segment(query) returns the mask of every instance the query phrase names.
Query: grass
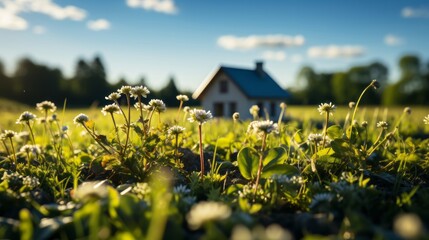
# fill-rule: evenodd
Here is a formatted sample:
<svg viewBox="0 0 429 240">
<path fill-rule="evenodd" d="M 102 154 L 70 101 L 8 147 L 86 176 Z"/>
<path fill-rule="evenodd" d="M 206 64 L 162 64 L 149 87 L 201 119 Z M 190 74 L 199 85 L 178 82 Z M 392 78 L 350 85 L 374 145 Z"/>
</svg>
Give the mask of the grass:
<svg viewBox="0 0 429 240">
<path fill-rule="evenodd" d="M 174 107 L 159 115 L 146 112 L 139 121 L 140 112 L 133 108 L 128 120 L 128 106 L 121 106 L 125 113 L 114 115 L 119 128 L 115 129 L 110 116 L 104 116 L 98 108 L 80 109 L 57 109 L 58 122 L 33 121 L 28 125 L 15 124 L 21 112 L 27 110 L 42 116 L 34 107 L 21 106 L 18 111 L 3 108 L 0 129 L 3 133 L 0 156 L 0 238 L 45 239 L 74 239 L 78 238 L 107 239 L 243 239 L 250 236 L 256 239 L 267 239 L 275 235 L 282 239 L 289 237 L 311 239 L 423 239 L 428 237 L 429 207 L 429 126 L 424 124 L 423 119 L 429 112 L 429 108 L 413 107 L 410 115 L 404 113 L 404 107 L 384 108 L 360 106 L 356 116 L 357 122 L 351 126 L 347 107 L 338 107 L 329 119 L 319 113 L 316 106 L 287 106 L 286 120 L 279 125 L 269 122 L 259 122 L 250 124 L 250 120 L 213 119 L 202 125 L 186 121 L 183 110 L 178 117 Z M 26 137 L 6 137 L 4 130 L 25 131 L 34 130 L 36 146 Z M 72 122 L 80 112 L 86 115 L 78 125 Z M 170 134 L 174 125 L 185 127 L 175 134 Z M 61 126 L 69 126 L 67 131 L 61 130 Z"/>
</svg>

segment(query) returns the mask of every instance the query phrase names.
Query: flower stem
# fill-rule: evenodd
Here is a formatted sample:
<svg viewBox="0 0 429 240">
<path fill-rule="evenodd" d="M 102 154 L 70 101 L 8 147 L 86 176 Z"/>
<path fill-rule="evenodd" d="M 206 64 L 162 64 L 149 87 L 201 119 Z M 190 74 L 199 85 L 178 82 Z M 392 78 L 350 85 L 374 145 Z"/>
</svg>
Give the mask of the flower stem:
<svg viewBox="0 0 429 240">
<path fill-rule="evenodd" d="M 322 148 L 326 147 L 325 146 L 326 137 L 327 133 L 327 129 L 329 121 L 329 112 L 326 112 L 325 121 L 324 129 L 323 131 L 323 135 Z"/>
<path fill-rule="evenodd" d="M 265 132 L 262 138 L 262 142 L 261 151 L 259 162 L 258 165 L 258 169 L 257 173 L 256 180 L 254 188 L 254 194 L 256 197 L 257 189 L 259 184 L 260 178 L 262 172 L 263 162 L 263 157 L 266 145 L 266 141 L 267 135 Z"/>
<path fill-rule="evenodd" d="M 362 92 L 359 97 L 356 103 L 352 116 L 350 123 L 353 127 L 353 122 L 355 119 L 355 115 L 357 111 L 359 104 L 364 94 L 369 88 L 373 86 L 373 82 L 371 82 Z"/>
<path fill-rule="evenodd" d="M 127 124 L 127 128 L 126 137 L 125 145 L 123 151 L 123 157 L 125 156 L 128 145 L 130 132 L 131 113 L 130 98 L 130 97 L 127 93 L 126 98 L 127 98 L 128 114 L 128 120 L 126 124 Z"/>
<path fill-rule="evenodd" d="M 35 139 L 31 126 L 29 122 L 27 122 L 27 125 L 29 129 L 31 137 L 32 143 L 33 145 L 37 145 L 35 143 Z"/>
<path fill-rule="evenodd" d="M 204 178 L 204 157 L 202 141 L 202 126 L 201 124 L 197 125 L 199 126 L 198 131 L 199 129 L 199 142 L 200 160 L 200 164 L 201 172 L 200 174 L 201 182 Z"/>
<path fill-rule="evenodd" d="M 13 159 L 15 164 L 16 166 L 17 164 L 17 160 L 15 151 L 13 143 L 12 138 L 9 138 L 12 150 Z"/>
</svg>

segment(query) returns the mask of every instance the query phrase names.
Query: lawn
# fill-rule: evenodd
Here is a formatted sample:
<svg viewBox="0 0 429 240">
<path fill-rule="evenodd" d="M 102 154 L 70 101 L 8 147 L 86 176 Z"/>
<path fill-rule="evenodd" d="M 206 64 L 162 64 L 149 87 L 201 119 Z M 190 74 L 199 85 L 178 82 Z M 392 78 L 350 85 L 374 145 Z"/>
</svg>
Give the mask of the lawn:
<svg viewBox="0 0 429 240">
<path fill-rule="evenodd" d="M 274 239 L 423 239 L 428 237 L 429 209 L 429 128 L 428 121 L 429 107 L 394 108 L 358 106 L 353 120 L 354 108 L 336 107 L 326 103 L 316 106 L 288 106 L 283 121 L 260 119 L 249 120 L 212 119 L 211 114 L 203 110 L 165 109 L 161 101 L 152 101 L 141 111 L 132 107 L 137 101 L 130 97 L 130 105 L 112 105 L 102 108 L 64 109 L 49 102 L 40 103 L 38 108 L 0 101 L 1 116 L 0 179 L 0 238 L 45 239 Z M 126 87 L 120 94 L 125 98 L 129 97 Z"/>
</svg>

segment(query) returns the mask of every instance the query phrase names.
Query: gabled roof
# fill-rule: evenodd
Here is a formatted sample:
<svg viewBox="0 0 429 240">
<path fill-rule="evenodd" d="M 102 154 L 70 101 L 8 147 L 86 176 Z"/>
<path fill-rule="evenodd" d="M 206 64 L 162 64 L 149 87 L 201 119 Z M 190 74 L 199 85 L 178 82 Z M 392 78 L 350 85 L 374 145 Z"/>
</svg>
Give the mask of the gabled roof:
<svg viewBox="0 0 429 240">
<path fill-rule="evenodd" d="M 208 76 L 205 80 L 197 89 L 194 93 L 193 96 L 194 99 L 199 99 L 203 94 L 209 86 L 211 82 L 218 74 L 222 72 L 226 74 L 248 98 L 266 98 L 285 99 L 290 98 L 290 93 L 289 93 L 283 89 L 273 80 L 269 74 L 262 70 L 260 72 L 255 69 L 245 69 L 222 66 L 220 66 L 215 72 Z"/>
</svg>

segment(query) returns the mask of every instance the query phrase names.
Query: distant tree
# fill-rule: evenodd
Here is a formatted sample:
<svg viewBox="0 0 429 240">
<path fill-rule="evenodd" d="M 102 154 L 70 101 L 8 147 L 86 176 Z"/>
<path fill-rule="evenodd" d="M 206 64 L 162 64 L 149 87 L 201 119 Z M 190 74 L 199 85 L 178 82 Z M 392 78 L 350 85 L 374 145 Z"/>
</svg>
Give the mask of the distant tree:
<svg viewBox="0 0 429 240">
<path fill-rule="evenodd" d="M 174 77 L 172 76 L 171 76 L 166 86 L 164 87 L 158 92 L 157 97 L 163 100 L 167 106 L 171 107 L 174 106 L 178 106 L 179 104 L 178 99 L 177 101 L 176 96 L 180 94 L 180 93 L 176 86 Z"/>
<path fill-rule="evenodd" d="M 51 69 L 43 65 L 36 64 L 28 58 L 24 58 L 19 61 L 13 78 L 14 82 L 15 98 L 18 100 L 28 103 L 33 103 L 38 101 L 47 100 L 60 100 L 62 96 L 61 95 L 61 88 L 60 88 L 62 77 L 61 71 L 57 69 Z"/>
<path fill-rule="evenodd" d="M 350 95 L 351 89 L 350 85 L 351 85 L 349 77 L 347 73 L 342 72 L 338 72 L 333 75 L 332 80 L 332 88 L 334 99 L 336 104 L 346 104 L 351 101 L 350 100 Z"/>
<path fill-rule="evenodd" d="M 0 98 L 9 98 L 12 96 L 11 91 L 11 79 L 5 74 L 4 67 L 3 63 L 0 60 Z"/>
</svg>

